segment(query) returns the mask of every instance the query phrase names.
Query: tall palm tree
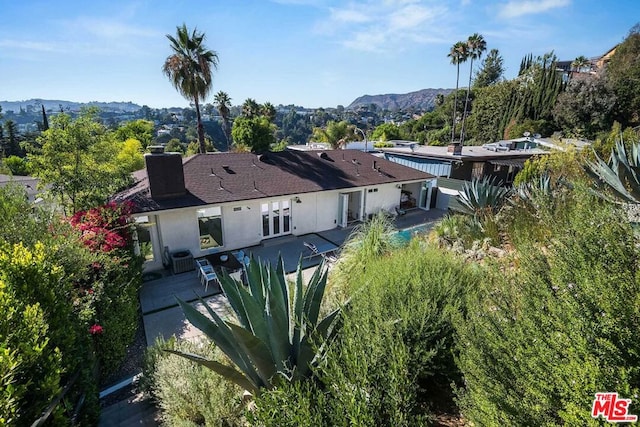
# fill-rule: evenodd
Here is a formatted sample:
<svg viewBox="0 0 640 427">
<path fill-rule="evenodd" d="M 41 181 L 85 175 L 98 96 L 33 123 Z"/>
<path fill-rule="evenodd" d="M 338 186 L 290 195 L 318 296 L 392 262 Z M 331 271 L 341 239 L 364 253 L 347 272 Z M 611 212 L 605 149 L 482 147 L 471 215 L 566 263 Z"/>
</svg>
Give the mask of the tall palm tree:
<svg viewBox="0 0 640 427">
<path fill-rule="evenodd" d="M 454 94 L 454 101 L 452 117 L 452 124 L 451 143 L 454 143 L 455 133 L 456 120 L 457 106 L 457 99 L 459 84 L 459 74 L 460 64 L 466 61 L 467 57 L 467 44 L 461 41 L 454 44 L 451 49 L 447 57 L 451 58 L 451 63 L 457 66 L 456 88 Z"/>
<path fill-rule="evenodd" d="M 218 64 L 218 56 L 216 52 L 208 49 L 204 46 L 205 35 L 195 29 L 190 33 L 185 24 L 177 27 L 176 37 L 167 34 L 173 53 L 167 57 L 163 66 L 163 72 L 171 81 L 176 90 L 189 101 L 193 101 L 196 109 L 198 138 L 201 153 L 206 153 L 204 133 L 200 110 L 200 102 L 204 100 L 212 88 L 212 71 L 217 70 Z"/>
<path fill-rule="evenodd" d="M 272 103 L 268 102 L 267 102 L 262 105 L 261 110 L 261 115 L 262 115 L 268 119 L 271 124 L 275 121 L 277 113 L 276 109 Z"/>
<path fill-rule="evenodd" d="M 242 115 L 247 118 L 252 118 L 258 116 L 258 115 L 260 111 L 260 106 L 255 100 L 251 98 L 247 98 L 243 104 L 242 105 Z"/>
<path fill-rule="evenodd" d="M 222 119 L 223 130 L 227 141 L 227 151 L 229 151 L 231 144 L 231 129 L 229 123 L 229 119 L 231 104 L 231 99 L 227 93 L 223 91 L 219 91 L 219 92 L 215 94 L 214 99 L 215 105 L 219 112 Z"/>
<path fill-rule="evenodd" d="M 481 34 L 475 33 L 468 37 L 467 44 L 467 54 L 470 59 L 469 84 L 467 88 L 463 114 L 462 119 L 461 140 L 461 144 L 464 144 L 465 132 L 465 125 L 472 78 L 473 64 L 474 59 L 479 59 L 486 50 L 486 42 Z"/>
</svg>

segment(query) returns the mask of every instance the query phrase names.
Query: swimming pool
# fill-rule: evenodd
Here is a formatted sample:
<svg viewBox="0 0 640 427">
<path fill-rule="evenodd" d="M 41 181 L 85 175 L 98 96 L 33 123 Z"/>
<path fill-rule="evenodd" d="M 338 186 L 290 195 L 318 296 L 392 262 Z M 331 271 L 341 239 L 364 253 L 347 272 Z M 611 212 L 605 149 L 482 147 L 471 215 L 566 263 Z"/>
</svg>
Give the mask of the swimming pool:
<svg viewBox="0 0 640 427">
<path fill-rule="evenodd" d="M 423 234 L 427 232 L 430 228 L 430 224 L 421 224 L 416 226 L 408 228 L 401 230 L 394 234 L 394 238 L 395 236 L 401 244 L 406 244 L 414 237 L 419 234 Z"/>
</svg>

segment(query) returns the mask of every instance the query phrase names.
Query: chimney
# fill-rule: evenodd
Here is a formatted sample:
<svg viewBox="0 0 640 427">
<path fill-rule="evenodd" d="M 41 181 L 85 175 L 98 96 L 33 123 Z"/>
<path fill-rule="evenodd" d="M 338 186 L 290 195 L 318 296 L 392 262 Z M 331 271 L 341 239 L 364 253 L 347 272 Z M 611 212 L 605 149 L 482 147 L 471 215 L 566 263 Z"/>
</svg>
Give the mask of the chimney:
<svg viewBox="0 0 640 427">
<path fill-rule="evenodd" d="M 448 154 L 453 155 L 458 155 L 458 156 L 462 154 L 462 147 L 460 143 L 459 142 L 455 142 L 448 145 L 448 149 L 447 150 Z"/>
<path fill-rule="evenodd" d="M 164 199 L 181 196 L 186 194 L 184 174 L 181 153 L 164 153 L 164 146 L 150 146 L 150 153 L 145 154 L 145 161 L 151 196 L 154 199 Z"/>
</svg>

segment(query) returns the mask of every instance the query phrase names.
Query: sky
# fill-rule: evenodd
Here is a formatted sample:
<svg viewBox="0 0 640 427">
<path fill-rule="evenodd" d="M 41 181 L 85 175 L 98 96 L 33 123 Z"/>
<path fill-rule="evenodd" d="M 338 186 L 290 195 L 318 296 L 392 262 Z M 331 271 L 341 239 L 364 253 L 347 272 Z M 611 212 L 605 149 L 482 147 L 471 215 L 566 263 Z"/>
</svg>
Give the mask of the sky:
<svg viewBox="0 0 640 427">
<path fill-rule="evenodd" d="M 212 102 L 214 93 L 221 90 L 228 93 L 234 105 L 239 105 L 249 97 L 261 103 L 302 105 L 308 108 L 346 106 L 359 96 L 392 93 L 405 93 L 426 88 L 454 88 L 456 81 L 456 69 L 447 56 L 452 45 L 474 33 L 482 34 L 487 43 L 487 51 L 496 47 L 504 58 L 507 78 L 515 77 L 523 55 L 540 55 L 553 50 L 560 60 L 599 56 L 624 39 L 630 28 L 640 20 L 640 3 L 636 0 L 504 0 L 496 1 L 462 0 L 143 0 L 122 1 L 114 0 L 68 1 L 0 0 L 0 101 L 15 101 L 35 98 L 77 101 L 128 101 L 156 108 L 186 106 L 190 103 L 178 94 L 160 69 L 170 52 L 167 34 L 175 34 L 177 25 L 185 24 L 206 34 L 206 47 L 218 53 L 219 65 L 214 75 L 212 93 L 206 101 Z M 468 62 L 461 66 L 461 86 L 466 86 L 470 66 Z"/>
</svg>

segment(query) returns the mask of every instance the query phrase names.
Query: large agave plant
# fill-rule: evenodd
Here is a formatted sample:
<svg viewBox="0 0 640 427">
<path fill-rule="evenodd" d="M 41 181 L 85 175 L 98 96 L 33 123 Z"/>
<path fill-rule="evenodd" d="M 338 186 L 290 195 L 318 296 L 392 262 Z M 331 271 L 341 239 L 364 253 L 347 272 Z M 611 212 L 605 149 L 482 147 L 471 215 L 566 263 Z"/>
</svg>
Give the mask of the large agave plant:
<svg viewBox="0 0 640 427">
<path fill-rule="evenodd" d="M 285 277 L 283 263 L 280 258 L 275 269 L 270 265 L 263 265 L 252 259 L 247 270 L 248 286 L 242 284 L 225 274 L 220 276 L 220 282 L 239 323 L 224 320 L 205 304 L 211 319 L 183 301 L 178 300 L 187 319 L 210 338 L 228 357 L 235 366 L 230 366 L 193 354 L 167 350 L 198 363 L 215 371 L 253 394 L 259 393 L 260 389 L 274 387 L 281 381 L 295 381 L 311 376 L 311 368 L 324 358 L 326 351 L 326 344 L 335 336 L 341 309 L 337 309 L 320 320 L 320 308 L 327 282 L 327 269 L 321 264 L 316 270 L 307 286 L 303 285 L 302 271 L 299 262 L 293 297 L 290 298 L 289 287 Z"/>
<path fill-rule="evenodd" d="M 471 182 L 465 181 L 461 191 L 458 196 L 458 200 L 465 212 L 465 213 L 476 216 L 485 216 L 488 214 L 495 213 L 509 196 L 510 190 L 497 184 L 494 178 L 485 177 L 481 179 L 474 178 Z"/>
<path fill-rule="evenodd" d="M 593 177 L 604 183 L 612 190 L 615 200 L 629 203 L 640 204 L 640 144 L 633 144 L 631 148 L 631 152 L 627 153 L 623 141 L 621 140 L 616 143 L 615 150 L 612 150 L 612 154 L 608 163 L 596 156 L 595 162 L 588 162 L 586 171 Z M 611 199 L 607 194 L 600 192 L 600 196 Z"/>
</svg>

